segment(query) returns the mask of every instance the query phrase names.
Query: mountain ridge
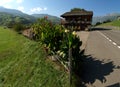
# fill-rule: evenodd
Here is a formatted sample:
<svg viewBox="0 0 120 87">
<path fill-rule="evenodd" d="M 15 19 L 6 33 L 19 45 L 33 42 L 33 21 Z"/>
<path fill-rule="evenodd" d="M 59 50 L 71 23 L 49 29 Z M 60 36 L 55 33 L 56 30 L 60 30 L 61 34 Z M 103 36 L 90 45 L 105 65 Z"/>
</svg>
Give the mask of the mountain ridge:
<svg viewBox="0 0 120 87">
<path fill-rule="evenodd" d="M 0 6 L 0 12 L 4 12 L 4 13 L 16 16 L 19 16 L 26 19 L 26 20 L 33 21 L 33 22 L 37 20 L 38 18 L 42 18 L 46 16 L 47 16 L 49 20 L 50 20 L 54 23 L 60 23 L 60 18 L 59 17 L 47 14 L 33 14 L 31 15 L 27 14 L 15 9 L 11 9 L 5 8 Z"/>
</svg>

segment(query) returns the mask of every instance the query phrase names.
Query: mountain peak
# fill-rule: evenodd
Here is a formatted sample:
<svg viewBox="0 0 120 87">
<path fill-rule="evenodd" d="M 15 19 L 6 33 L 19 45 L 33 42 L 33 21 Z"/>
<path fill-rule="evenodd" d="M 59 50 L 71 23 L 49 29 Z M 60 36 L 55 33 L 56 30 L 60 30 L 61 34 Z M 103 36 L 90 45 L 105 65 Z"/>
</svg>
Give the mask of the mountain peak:
<svg viewBox="0 0 120 87">
<path fill-rule="evenodd" d="M 19 16 L 23 14 L 24 14 L 24 13 L 20 11 L 15 9 L 11 9 L 0 6 L 0 12 L 4 12 L 15 15 Z"/>
</svg>

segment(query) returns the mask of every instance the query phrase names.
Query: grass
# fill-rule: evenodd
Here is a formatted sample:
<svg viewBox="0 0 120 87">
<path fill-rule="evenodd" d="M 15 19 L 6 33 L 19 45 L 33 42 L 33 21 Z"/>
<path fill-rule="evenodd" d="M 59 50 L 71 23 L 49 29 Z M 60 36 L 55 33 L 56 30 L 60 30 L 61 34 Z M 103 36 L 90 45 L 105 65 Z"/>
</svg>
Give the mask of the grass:
<svg viewBox="0 0 120 87">
<path fill-rule="evenodd" d="M 45 60 L 46 56 L 45 52 L 43 50 L 42 45 L 41 45 L 38 43 L 30 40 L 21 35 L 20 35 L 15 32 L 8 29 L 4 29 L 3 27 L 0 27 L 0 87 L 69 87 L 69 83 L 68 76 L 64 71 L 60 71 L 54 68 L 54 66 L 52 63 L 48 62 Z"/>
<path fill-rule="evenodd" d="M 117 20 L 112 22 L 111 21 L 110 25 L 120 27 L 120 20 Z"/>
<path fill-rule="evenodd" d="M 120 20 L 116 20 L 108 23 L 104 23 L 99 26 L 113 26 L 120 27 Z"/>
</svg>

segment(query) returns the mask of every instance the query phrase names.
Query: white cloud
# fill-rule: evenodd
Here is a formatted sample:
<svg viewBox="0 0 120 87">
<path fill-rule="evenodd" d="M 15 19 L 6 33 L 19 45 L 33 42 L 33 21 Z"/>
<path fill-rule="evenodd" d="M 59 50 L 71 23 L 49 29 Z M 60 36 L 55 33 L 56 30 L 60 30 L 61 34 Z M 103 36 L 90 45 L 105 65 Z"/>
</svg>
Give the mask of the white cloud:
<svg viewBox="0 0 120 87">
<path fill-rule="evenodd" d="M 47 10 L 46 6 L 44 9 L 45 10 Z"/>
<path fill-rule="evenodd" d="M 17 3 L 19 4 L 23 2 L 23 0 L 16 0 L 16 4 Z"/>
<path fill-rule="evenodd" d="M 14 4 L 20 4 L 25 0 L 0 0 L 0 6 L 7 7 L 5 8 L 10 8 L 14 7 Z"/>
<path fill-rule="evenodd" d="M 23 6 L 19 6 L 17 9 L 23 12 L 24 12 L 24 7 Z"/>
<path fill-rule="evenodd" d="M 0 6 L 3 6 L 10 3 L 14 1 L 15 0 L 0 0 Z"/>
<path fill-rule="evenodd" d="M 33 8 L 29 10 L 33 13 L 36 12 L 34 13 L 44 11 L 48 9 L 45 7 L 43 8 L 39 7 L 35 7 L 37 8 Z"/>
<path fill-rule="evenodd" d="M 3 6 L 6 8 L 12 9 L 13 7 L 11 5 L 7 4 Z"/>
</svg>

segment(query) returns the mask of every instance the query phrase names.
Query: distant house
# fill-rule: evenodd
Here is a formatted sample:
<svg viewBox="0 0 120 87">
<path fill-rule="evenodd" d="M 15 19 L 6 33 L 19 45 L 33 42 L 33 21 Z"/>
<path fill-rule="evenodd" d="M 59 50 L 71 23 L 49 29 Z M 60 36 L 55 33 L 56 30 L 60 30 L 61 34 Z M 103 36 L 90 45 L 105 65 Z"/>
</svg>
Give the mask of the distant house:
<svg viewBox="0 0 120 87">
<path fill-rule="evenodd" d="M 75 8 L 73 9 L 69 12 L 67 12 L 61 15 L 61 18 L 62 16 L 65 20 L 66 21 L 62 24 L 67 28 L 70 28 L 71 25 L 73 29 L 74 27 L 74 30 L 78 31 L 76 30 L 87 30 L 91 25 L 93 13 L 92 11 L 87 11 L 83 9 Z"/>
</svg>

